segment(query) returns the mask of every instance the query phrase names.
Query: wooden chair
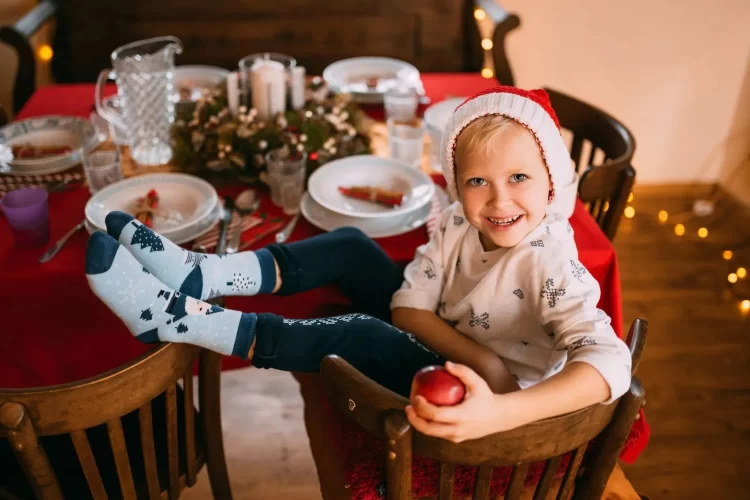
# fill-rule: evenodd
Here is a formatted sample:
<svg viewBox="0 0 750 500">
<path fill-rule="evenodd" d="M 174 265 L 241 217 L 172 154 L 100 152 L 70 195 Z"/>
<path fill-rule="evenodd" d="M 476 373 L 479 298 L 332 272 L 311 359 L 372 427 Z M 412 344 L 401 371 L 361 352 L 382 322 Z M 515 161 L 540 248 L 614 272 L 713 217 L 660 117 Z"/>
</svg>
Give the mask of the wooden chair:
<svg viewBox="0 0 750 500">
<path fill-rule="evenodd" d="M 493 24 L 491 39 L 493 43 L 492 54 L 495 75 L 496 79 L 504 85 L 514 86 L 515 82 L 512 70 L 508 59 L 505 44 L 507 34 L 521 25 L 519 17 L 503 8 L 497 0 L 474 0 L 472 10 L 464 14 L 466 22 L 476 25 L 473 12 L 475 8 L 482 9 Z M 484 66 L 484 53 L 467 51 L 467 60 L 473 57 L 471 66 L 465 71 L 474 71 Z M 467 39 L 468 43 L 481 44 L 481 37 L 477 36 L 476 38 Z M 472 29 L 476 32 L 476 26 Z M 472 31 L 467 28 L 468 33 Z"/>
<path fill-rule="evenodd" d="M 13 114 L 17 113 L 35 90 L 36 82 L 36 62 L 34 52 L 31 43 L 31 38 L 42 26 L 56 15 L 59 9 L 59 0 L 42 0 L 33 9 L 12 26 L 0 26 L 0 43 L 7 43 L 17 51 L 18 65 L 13 91 Z"/>
<path fill-rule="evenodd" d="M 588 167 L 579 180 L 578 193 L 587 208 L 609 240 L 613 241 L 635 180 L 635 170 L 631 165 L 623 163 L 613 163 L 595 167 Z"/>
<path fill-rule="evenodd" d="M 372 381 L 339 357 L 329 356 L 322 361 L 321 371 L 324 387 L 334 408 L 347 415 L 370 433 L 387 441 L 385 463 L 386 497 L 390 500 L 410 500 L 412 496 L 412 456 L 419 455 L 440 461 L 438 491 L 440 500 L 451 499 L 455 480 L 454 474 L 456 463 L 479 467 L 473 494 L 473 500 L 489 499 L 490 481 L 494 466 L 512 466 L 513 470 L 505 496 L 506 500 L 518 499 L 531 462 L 547 461 L 533 499 L 547 499 L 563 456 L 572 451 L 572 456 L 555 498 L 596 499 L 600 497 L 645 397 L 645 392 L 637 378 L 633 377 L 629 391 L 612 405 L 597 405 L 568 414 L 532 423 L 513 430 L 458 444 L 423 435 L 411 428 L 403 411 L 407 400 Z M 628 339 L 633 361 L 633 374 L 637 367 L 646 342 L 647 322 L 638 318 L 631 326 Z M 581 467 L 587 449 L 586 460 Z"/>
<path fill-rule="evenodd" d="M 581 173 L 586 167 L 602 165 L 606 163 L 623 164 L 630 164 L 635 150 L 635 139 L 627 127 L 618 120 L 601 110 L 587 103 L 553 89 L 545 88 L 562 128 L 570 131 L 573 135 L 570 151 L 576 172 Z M 588 146 L 588 155 L 584 154 L 584 146 Z"/>
<path fill-rule="evenodd" d="M 635 171 L 631 164 L 635 148 L 635 139 L 626 126 L 612 116 L 593 106 L 577 99 L 552 89 L 546 88 L 562 128 L 571 132 L 573 136 L 570 146 L 570 152 L 576 172 L 580 173 L 579 195 L 608 238 L 613 240 L 635 179 Z"/>
<path fill-rule="evenodd" d="M 186 344 L 162 344 L 131 363 L 103 375 L 70 384 L 27 390 L 0 390 L 0 486 L 0 498 L 35 498 L 54 499 L 70 498 L 177 499 L 184 488 L 195 484 L 198 471 L 206 463 L 214 497 L 218 499 L 232 499 L 225 461 L 220 421 L 220 355 Z M 199 394 L 200 412 L 195 411 L 193 403 L 193 364 L 199 359 Z"/>
</svg>

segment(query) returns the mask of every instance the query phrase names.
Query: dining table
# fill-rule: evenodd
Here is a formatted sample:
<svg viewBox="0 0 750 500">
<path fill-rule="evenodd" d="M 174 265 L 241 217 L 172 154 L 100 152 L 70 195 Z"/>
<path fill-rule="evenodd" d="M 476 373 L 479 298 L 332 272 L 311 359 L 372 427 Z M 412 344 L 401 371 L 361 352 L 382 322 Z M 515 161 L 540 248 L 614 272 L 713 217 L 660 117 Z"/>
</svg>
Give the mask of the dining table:
<svg viewBox="0 0 750 500">
<path fill-rule="evenodd" d="M 6 218 L 0 217 L 0 388 L 27 388 L 68 383 L 99 375 L 129 362 L 152 347 L 138 342 L 118 318 L 89 289 L 84 269 L 85 251 L 89 236 L 85 230 L 78 231 L 54 259 L 42 264 L 38 260 L 47 247 L 27 248 L 16 246 Z M 619 271 L 615 250 L 579 199 L 570 220 L 581 261 L 602 288 L 599 307 L 611 317 L 614 330 L 620 336 L 624 334 Z M 315 318 L 335 307 L 348 307 L 348 300 L 335 287 L 330 286 L 299 294 L 292 298 L 269 295 L 250 297 L 225 297 L 226 307 L 245 311 L 274 313 L 289 318 Z M 89 117 L 94 107 L 94 84 L 82 83 L 39 87 L 14 120 L 49 115 Z M 91 195 L 86 185 L 78 185 L 61 191 L 49 193 L 50 245 L 83 219 L 85 206 Z M 475 73 L 429 73 L 421 75 L 426 96 L 433 104 L 450 97 L 469 96 L 498 84 Z M 404 234 L 375 240 L 397 264 L 404 266 L 412 259 L 417 248 L 428 241 L 427 227 L 420 227 Z M 644 419 L 640 419 L 622 456 L 627 460 L 633 460 L 646 444 L 648 429 Z M 295 242 L 323 232 L 301 217 L 290 239 Z M 264 190 L 259 190 L 262 211 L 272 217 L 286 217 Z M 310 390 L 311 377 L 299 377 L 308 385 L 302 390 L 306 405 L 314 404 L 322 391 Z M 247 186 L 237 182 L 216 188 L 220 196 L 235 196 Z M 252 362 L 224 356 L 221 369 L 228 370 L 249 366 Z M 383 120 L 383 107 L 368 105 L 363 108 L 374 120 Z M 254 249 L 272 243 L 273 234 L 256 242 Z M 439 185 L 445 185 L 441 174 L 433 172 L 432 178 Z M 116 89 L 112 85 L 105 91 L 112 94 Z M 420 105 L 420 116 L 424 111 L 425 105 Z"/>
</svg>

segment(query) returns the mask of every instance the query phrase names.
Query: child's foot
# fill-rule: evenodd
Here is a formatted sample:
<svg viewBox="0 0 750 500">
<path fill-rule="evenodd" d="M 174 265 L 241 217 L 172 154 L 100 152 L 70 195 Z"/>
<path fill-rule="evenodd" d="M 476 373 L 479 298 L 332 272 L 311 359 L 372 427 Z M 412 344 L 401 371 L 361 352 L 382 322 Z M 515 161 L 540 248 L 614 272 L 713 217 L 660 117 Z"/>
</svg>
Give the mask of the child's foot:
<svg viewBox="0 0 750 500">
<path fill-rule="evenodd" d="M 202 299 L 210 299 L 217 296 L 236 295 L 252 295 L 273 291 L 276 283 L 275 261 L 269 250 L 263 249 L 256 252 L 244 252 L 231 255 L 213 255 L 197 253 L 183 249 L 145 226 L 126 213 L 114 211 L 107 215 L 105 220 L 108 234 L 117 240 L 144 266 L 168 286 L 192 297 Z"/>
<path fill-rule="evenodd" d="M 224 354 L 246 357 L 254 339 L 256 319 L 256 314 L 228 310 L 203 302 L 165 286 L 116 241 L 103 232 L 95 232 L 91 237 L 87 248 L 85 269 L 91 289 L 126 325 L 133 335 L 140 340 L 147 343 L 162 341 L 191 343 Z"/>
</svg>

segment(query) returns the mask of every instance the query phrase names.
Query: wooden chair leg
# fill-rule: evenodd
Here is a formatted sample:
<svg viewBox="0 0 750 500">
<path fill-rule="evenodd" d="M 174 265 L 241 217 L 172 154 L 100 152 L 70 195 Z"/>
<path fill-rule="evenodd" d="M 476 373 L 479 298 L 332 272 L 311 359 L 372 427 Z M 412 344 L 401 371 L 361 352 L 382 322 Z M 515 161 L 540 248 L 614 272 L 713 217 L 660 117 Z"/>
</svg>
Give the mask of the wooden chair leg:
<svg viewBox="0 0 750 500">
<path fill-rule="evenodd" d="M 617 462 L 617 458 L 625 443 L 634 422 L 645 399 L 645 391 L 637 378 L 633 377 L 629 391 L 621 398 L 612 420 L 605 430 L 599 437 L 592 450 L 586 465 L 587 471 L 584 477 L 576 486 L 573 500 L 599 499 Z"/>
<path fill-rule="evenodd" d="M 221 430 L 220 383 L 221 355 L 206 350 L 202 350 L 199 361 L 199 400 L 203 429 L 202 436 L 206 458 L 206 466 L 208 471 L 213 497 L 217 499 L 232 500 L 231 487 L 229 481 Z"/>
<path fill-rule="evenodd" d="M 310 447 L 316 467 L 322 498 L 326 500 L 348 500 L 352 497 L 345 485 L 344 465 L 334 446 L 332 446 L 328 428 L 326 424 L 332 416 L 331 412 L 324 406 L 326 396 L 319 373 L 300 373 L 296 372 L 292 374 L 300 385 L 300 393 L 304 402 L 304 419 Z"/>
<path fill-rule="evenodd" d="M 3 430 L 2 434 L 6 435 L 9 442 L 37 498 L 42 498 L 52 500 L 63 499 L 62 491 L 45 452 L 39 443 L 25 409 L 20 403 L 8 402 L 0 406 L 0 426 Z"/>
<path fill-rule="evenodd" d="M 410 425 L 403 412 L 396 410 L 390 410 L 387 415 L 385 421 L 385 432 L 388 438 L 388 445 L 386 451 L 386 487 L 387 491 L 386 498 L 394 500 L 412 500 L 412 433 Z"/>
</svg>

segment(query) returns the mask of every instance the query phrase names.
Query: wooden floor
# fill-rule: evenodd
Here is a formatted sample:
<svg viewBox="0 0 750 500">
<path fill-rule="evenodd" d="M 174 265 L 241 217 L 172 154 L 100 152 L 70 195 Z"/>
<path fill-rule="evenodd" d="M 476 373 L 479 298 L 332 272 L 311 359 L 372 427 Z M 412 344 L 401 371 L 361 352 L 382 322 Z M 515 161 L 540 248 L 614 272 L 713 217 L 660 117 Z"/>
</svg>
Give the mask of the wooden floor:
<svg viewBox="0 0 750 500">
<path fill-rule="evenodd" d="M 649 342 L 638 374 L 647 389 L 647 417 L 653 431 L 649 447 L 635 464 L 624 469 L 637 489 L 655 499 L 679 499 L 710 498 L 718 500 L 750 498 L 750 366 L 750 319 L 740 313 L 736 299 L 727 296 L 727 263 L 722 260 L 722 252 L 733 244 L 750 241 L 750 215 L 737 204 L 720 203 L 714 217 L 686 222 L 688 233 L 680 238 L 672 233 L 673 221 L 663 226 L 655 216 L 662 208 L 673 214 L 690 209 L 694 197 L 705 193 L 705 189 L 667 188 L 636 188 L 634 203 L 636 218 L 623 221 L 616 242 L 620 265 L 626 326 L 636 317 L 646 317 L 650 323 Z M 295 380 L 287 373 L 253 369 L 224 373 L 222 398 L 225 441 L 235 499 L 268 499 L 304 500 L 320 498 L 316 476 L 303 425 L 301 400 Z M 205 471 L 198 484 L 183 497 L 190 499 L 211 498 Z M 709 237 L 702 241 L 695 235 L 701 224 L 709 229 Z M 750 245 L 738 256 L 750 269 Z"/>
<path fill-rule="evenodd" d="M 722 251 L 744 242 L 745 250 L 736 252 L 735 260 L 750 269 L 750 213 L 740 205 L 722 197 L 713 216 L 685 222 L 686 234 L 680 238 L 673 233 L 674 220 L 662 226 L 655 216 L 662 208 L 672 214 L 689 210 L 695 195 L 701 190 L 641 188 L 636 190 L 633 202 L 637 216 L 622 223 L 615 242 L 621 270 L 625 324 L 637 317 L 646 317 L 650 323 L 649 340 L 638 375 L 647 390 L 646 414 L 653 431 L 649 447 L 635 464 L 624 469 L 638 490 L 655 498 L 691 499 L 695 498 L 750 499 L 750 353 L 750 317 L 742 314 L 735 299 L 727 291 L 728 263 L 722 259 Z M 710 231 L 704 241 L 695 234 L 702 225 Z M 750 300 L 749 277 L 742 281 L 746 296 Z"/>
</svg>

